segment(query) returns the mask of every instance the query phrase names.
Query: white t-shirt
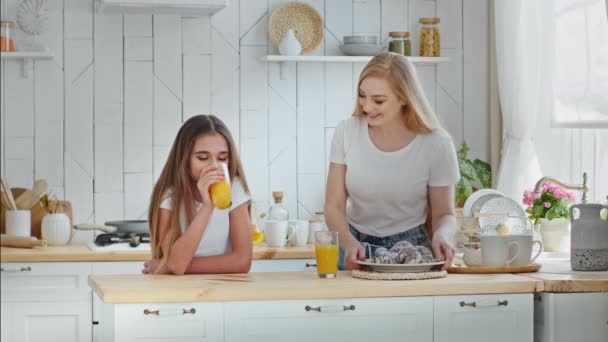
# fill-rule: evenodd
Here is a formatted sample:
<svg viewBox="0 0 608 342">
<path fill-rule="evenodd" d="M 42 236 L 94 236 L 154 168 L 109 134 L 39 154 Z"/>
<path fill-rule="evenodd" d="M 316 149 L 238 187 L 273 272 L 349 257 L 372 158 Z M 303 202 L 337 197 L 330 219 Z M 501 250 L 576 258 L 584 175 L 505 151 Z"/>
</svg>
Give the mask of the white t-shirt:
<svg viewBox="0 0 608 342">
<path fill-rule="evenodd" d="M 348 222 L 360 232 L 374 236 L 385 237 L 406 231 L 426 222 L 428 202 L 428 186 L 436 187 L 454 185 L 460 178 L 458 164 L 454 146 L 450 136 L 444 129 L 437 129 L 429 134 L 418 134 L 405 148 L 392 152 L 385 152 L 376 147 L 369 136 L 367 120 L 363 118 L 352 117 L 341 122 L 336 128 L 332 143 L 330 157 L 331 162 L 346 165 L 346 187 L 348 194 L 346 215 Z"/>
<path fill-rule="evenodd" d="M 245 191 L 240 180 L 237 177 L 232 183 L 232 203 L 231 207 L 224 210 L 214 209 L 207 226 L 196 251 L 195 256 L 205 256 L 225 254 L 231 251 L 230 230 L 229 214 L 233 209 L 250 200 L 250 196 Z M 165 209 L 172 210 L 172 205 L 171 194 L 169 190 L 163 197 L 160 207 Z M 180 214 L 180 221 L 182 233 L 185 232 L 188 227 L 186 212 L 183 207 Z M 201 202 L 195 201 L 195 209 L 197 213 L 203 207 Z"/>
</svg>

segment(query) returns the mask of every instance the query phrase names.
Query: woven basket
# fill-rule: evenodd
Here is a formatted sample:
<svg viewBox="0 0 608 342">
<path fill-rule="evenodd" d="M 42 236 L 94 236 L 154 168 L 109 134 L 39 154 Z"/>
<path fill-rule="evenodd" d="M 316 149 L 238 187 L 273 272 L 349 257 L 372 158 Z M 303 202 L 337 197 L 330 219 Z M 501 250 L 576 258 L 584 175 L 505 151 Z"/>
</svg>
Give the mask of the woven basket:
<svg viewBox="0 0 608 342">
<path fill-rule="evenodd" d="M 415 273 L 385 273 L 362 270 L 355 269 L 351 272 L 352 277 L 363 279 L 374 280 L 419 280 L 441 278 L 448 276 L 446 271 L 435 271 Z"/>
<path fill-rule="evenodd" d="M 323 21 L 319 13 L 311 6 L 305 3 L 297 2 L 291 2 L 277 8 L 271 14 L 268 25 L 269 37 L 274 47 L 278 48 L 286 33 L 289 29 L 293 29 L 298 40 L 302 47 L 302 54 L 310 54 L 318 49 L 323 39 L 324 30 Z"/>
</svg>

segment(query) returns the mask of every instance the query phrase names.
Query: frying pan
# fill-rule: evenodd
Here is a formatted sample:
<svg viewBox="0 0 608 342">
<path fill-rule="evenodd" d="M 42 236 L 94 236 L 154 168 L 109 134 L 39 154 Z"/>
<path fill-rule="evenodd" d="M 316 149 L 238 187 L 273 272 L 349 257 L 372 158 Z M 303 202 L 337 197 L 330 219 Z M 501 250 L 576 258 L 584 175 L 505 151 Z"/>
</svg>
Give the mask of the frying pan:
<svg viewBox="0 0 608 342">
<path fill-rule="evenodd" d="M 81 224 L 74 226 L 75 229 L 80 230 L 99 230 L 108 233 L 135 233 L 140 234 L 145 233 L 149 233 L 149 226 L 148 221 L 144 220 L 121 220 L 117 221 L 109 221 L 105 222 L 105 225 L 87 224 Z"/>
</svg>

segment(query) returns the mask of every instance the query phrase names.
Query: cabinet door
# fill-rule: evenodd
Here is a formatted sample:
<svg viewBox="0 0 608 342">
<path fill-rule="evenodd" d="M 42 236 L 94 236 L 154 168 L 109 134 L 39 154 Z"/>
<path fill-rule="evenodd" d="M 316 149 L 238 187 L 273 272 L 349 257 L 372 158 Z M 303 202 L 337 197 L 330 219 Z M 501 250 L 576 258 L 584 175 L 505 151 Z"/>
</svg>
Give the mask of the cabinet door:
<svg viewBox="0 0 608 342">
<path fill-rule="evenodd" d="M 490 341 L 494 342 L 533 341 L 533 294 L 502 294 L 500 295 L 448 296 L 438 296 L 434 298 L 434 342 L 473 342 L 477 341 L 484 342 Z"/>
<path fill-rule="evenodd" d="M 225 304 L 226 316 L 225 322 L 226 330 L 226 342 L 241 341 L 262 342 L 288 340 L 292 342 L 355 341 L 370 342 L 377 341 L 380 336 L 383 341 L 401 341 L 405 339 L 413 341 L 432 341 L 432 297 L 412 297 L 410 298 L 379 298 L 283 301 L 231 302 Z"/>
<path fill-rule="evenodd" d="M 92 337 L 91 320 L 91 304 L 90 300 L 67 302 L 14 303 L 10 314 L 12 322 L 12 341 L 33 342 L 42 342 L 55 341 L 70 342 L 91 341 Z"/>
<path fill-rule="evenodd" d="M 608 341 L 608 293 L 542 293 L 536 296 L 535 307 L 535 342 L 567 342 L 571 341 L 602 342 Z"/>
<path fill-rule="evenodd" d="M 170 304 L 114 304 L 114 330 L 116 342 L 147 341 L 153 342 L 164 341 L 188 342 L 201 341 L 224 341 L 222 303 L 172 303 Z"/>
<path fill-rule="evenodd" d="M 253 260 L 250 272 L 300 272 L 305 271 L 312 272 L 316 272 L 316 259 L 276 259 L 274 260 Z"/>
</svg>

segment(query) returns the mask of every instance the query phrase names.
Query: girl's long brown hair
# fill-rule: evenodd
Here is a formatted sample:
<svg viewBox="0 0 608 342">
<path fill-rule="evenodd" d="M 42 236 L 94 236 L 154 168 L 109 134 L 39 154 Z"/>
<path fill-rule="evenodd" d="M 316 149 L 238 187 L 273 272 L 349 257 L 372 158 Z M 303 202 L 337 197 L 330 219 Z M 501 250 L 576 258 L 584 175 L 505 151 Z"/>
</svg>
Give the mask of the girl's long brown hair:
<svg viewBox="0 0 608 342">
<path fill-rule="evenodd" d="M 419 80 L 414 66 L 407 58 L 402 55 L 388 52 L 380 54 L 374 57 L 366 66 L 361 73 L 356 91 L 358 92 L 361 84 L 364 79 L 371 76 L 381 77 L 388 81 L 392 89 L 400 100 L 407 104 L 403 107 L 403 114 L 405 122 L 407 128 L 416 133 L 430 133 L 435 129 L 441 127 L 440 122 L 424 93 L 423 88 Z M 360 117 L 365 115 L 362 107 L 357 100 L 353 116 Z"/>
<path fill-rule="evenodd" d="M 194 192 L 196 188 L 190 175 L 190 157 L 196 140 L 199 136 L 207 134 L 220 134 L 227 140 L 229 156 L 228 168 L 231 182 L 238 176 L 245 191 L 249 194 L 249 190 L 240 159 L 232 136 L 227 127 L 220 119 L 213 115 L 198 115 L 190 118 L 181 127 L 175 139 L 165 165 L 158 180 L 155 185 L 151 197 L 148 214 L 152 252 L 152 258 L 157 259 L 162 259 L 161 265 L 165 265 L 169 255 L 164 255 L 162 248 L 163 240 L 168 239 L 168 252 L 172 248 L 176 241 L 181 235 L 180 213 L 185 210 L 188 223 L 192 221 L 195 215 L 194 203 L 196 196 Z M 161 201 L 170 192 L 172 207 L 169 232 L 164 236 L 160 236 L 159 218 Z"/>
</svg>

